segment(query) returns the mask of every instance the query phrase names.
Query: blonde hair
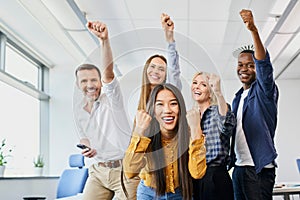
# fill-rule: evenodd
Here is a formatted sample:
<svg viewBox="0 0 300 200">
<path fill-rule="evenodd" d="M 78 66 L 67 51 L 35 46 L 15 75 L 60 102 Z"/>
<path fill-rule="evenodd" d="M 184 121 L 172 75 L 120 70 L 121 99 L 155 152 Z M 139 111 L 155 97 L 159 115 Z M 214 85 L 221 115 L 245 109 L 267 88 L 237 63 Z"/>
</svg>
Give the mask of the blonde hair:
<svg viewBox="0 0 300 200">
<path fill-rule="evenodd" d="M 217 104 L 217 99 L 209 83 L 208 77 L 210 76 L 210 73 L 204 72 L 198 72 L 195 74 L 194 75 L 192 79 L 192 83 L 194 81 L 197 76 L 199 76 L 199 75 L 204 77 L 204 79 L 206 82 L 208 86 L 210 97 L 210 105 L 217 105 L 218 103 Z M 196 101 L 195 100 L 194 107 L 198 107 L 198 105 Z"/>
</svg>

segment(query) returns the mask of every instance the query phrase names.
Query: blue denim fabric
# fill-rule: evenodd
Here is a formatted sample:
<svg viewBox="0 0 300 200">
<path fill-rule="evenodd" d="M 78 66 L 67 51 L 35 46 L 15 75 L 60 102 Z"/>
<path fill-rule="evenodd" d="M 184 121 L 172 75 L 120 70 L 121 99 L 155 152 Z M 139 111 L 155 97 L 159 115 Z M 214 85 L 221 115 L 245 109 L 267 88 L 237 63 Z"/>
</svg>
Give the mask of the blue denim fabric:
<svg viewBox="0 0 300 200">
<path fill-rule="evenodd" d="M 233 182 L 234 194 L 235 200 L 272 200 L 272 193 L 275 181 L 275 168 L 263 168 L 260 173 L 257 174 L 255 168 L 251 166 L 245 166 L 241 167 L 237 166 L 234 168 L 233 175 Z"/>
<path fill-rule="evenodd" d="M 256 60 L 254 57 L 256 72 L 256 80 L 251 85 L 248 95 L 244 101 L 242 123 L 246 139 L 253 161 L 254 161 L 256 173 L 258 173 L 268 164 L 272 163 L 276 166 L 275 160 L 277 156 L 277 153 L 274 144 L 274 138 L 277 125 L 277 108 L 279 93 L 278 88 L 273 77 L 273 69 L 268 52 L 266 52 L 266 58 L 263 60 Z M 242 87 L 236 94 L 232 104 L 232 110 L 237 117 L 237 112 L 243 91 Z M 234 148 L 236 131 L 234 129 L 234 133 L 232 137 L 231 156 L 231 162 L 230 167 L 234 166 L 236 159 Z"/>
<path fill-rule="evenodd" d="M 137 200 L 182 200 L 183 198 L 181 194 L 181 191 L 177 188 L 174 193 L 168 192 L 170 193 L 165 193 L 164 195 L 158 196 L 156 194 L 155 189 L 149 187 L 144 185 L 144 181 L 142 180 L 141 180 L 138 186 L 137 191 Z"/>
</svg>

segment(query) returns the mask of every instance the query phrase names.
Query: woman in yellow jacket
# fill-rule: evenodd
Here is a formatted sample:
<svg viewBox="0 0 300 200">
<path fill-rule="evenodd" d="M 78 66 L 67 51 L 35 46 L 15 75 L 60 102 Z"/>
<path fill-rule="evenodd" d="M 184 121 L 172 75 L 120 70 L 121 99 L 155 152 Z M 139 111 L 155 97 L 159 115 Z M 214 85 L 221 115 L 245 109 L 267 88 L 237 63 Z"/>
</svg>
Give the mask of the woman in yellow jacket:
<svg viewBox="0 0 300 200">
<path fill-rule="evenodd" d="M 192 199 L 192 177 L 198 179 L 203 177 L 206 171 L 206 165 L 204 139 L 200 125 L 200 115 L 198 110 L 190 110 L 187 115 L 183 97 L 179 89 L 170 84 L 162 84 L 156 86 L 151 93 L 147 106 L 147 110 L 139 110 L 136 115 L 136 124 L 131 141 L 126 153 L 123 163 L 125 175 L 129 178 L 140 176 L 141 180 L 137 190 L 137 199 L 147 200 L 148 199 L 183 199 L 187 200 Z"/>
</svg>

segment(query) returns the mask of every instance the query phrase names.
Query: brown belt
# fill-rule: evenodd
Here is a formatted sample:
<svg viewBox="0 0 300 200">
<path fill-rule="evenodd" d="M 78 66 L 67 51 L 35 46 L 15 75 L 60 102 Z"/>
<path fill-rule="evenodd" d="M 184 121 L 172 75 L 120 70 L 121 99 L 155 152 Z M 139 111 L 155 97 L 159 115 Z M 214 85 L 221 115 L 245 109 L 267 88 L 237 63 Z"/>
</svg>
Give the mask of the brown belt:
<svg viewBox="0 0 300 200">
<path fill-rule="evenodd" d="M 122 164 L 122 160 L 113 160 L 115 161 L 100 162 L 98 162 L 98 166 L 110 168 L 116 168 L 121 166 Z"/>
</svg>

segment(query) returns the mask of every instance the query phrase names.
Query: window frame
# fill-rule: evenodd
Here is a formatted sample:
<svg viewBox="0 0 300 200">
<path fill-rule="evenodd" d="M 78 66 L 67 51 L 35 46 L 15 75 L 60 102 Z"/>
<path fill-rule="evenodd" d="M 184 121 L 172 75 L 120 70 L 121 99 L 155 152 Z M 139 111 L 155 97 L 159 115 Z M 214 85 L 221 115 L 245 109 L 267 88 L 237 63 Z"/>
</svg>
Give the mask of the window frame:
<svg viewBox="0 0 300 200">
<path fill-rule="evenodd" d="M 39 100 L 40 111 L 39 116 L 40 120 L 39 129 L 39 135 L 40 139 L 39 144 L 39 153 L 43 155 L 46 166 L 44 170 L 46 173 L 50 171 L 47 166 L 49 166 L 49 111 L 50 96 L 47 94 L 49 86 L 49 71 L 50 65 L 44 64 L 45 60 L 43 59 L 34 52 L 20 41 L 10 34 L 5 32 L 0 29 L 0 81 L 1 81 Z M 21 55 L 21 56 L 38 67 L 38 79 L 37 88 L 30 86 L 20 79 L 6 72 L 5 70 L 6 46 L 8 45 L 18 51 L 15 52 Z"/>
</svg>

